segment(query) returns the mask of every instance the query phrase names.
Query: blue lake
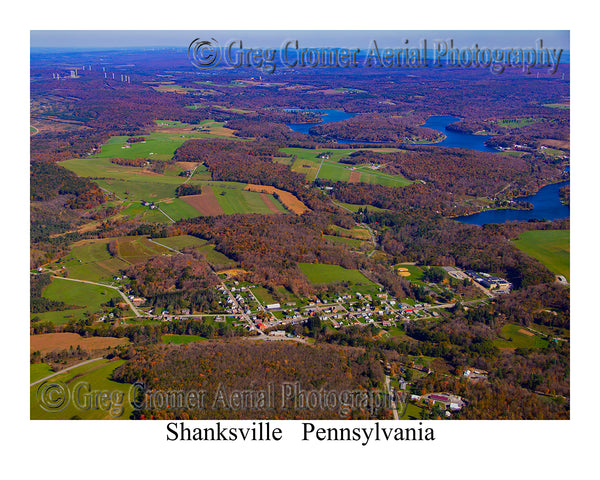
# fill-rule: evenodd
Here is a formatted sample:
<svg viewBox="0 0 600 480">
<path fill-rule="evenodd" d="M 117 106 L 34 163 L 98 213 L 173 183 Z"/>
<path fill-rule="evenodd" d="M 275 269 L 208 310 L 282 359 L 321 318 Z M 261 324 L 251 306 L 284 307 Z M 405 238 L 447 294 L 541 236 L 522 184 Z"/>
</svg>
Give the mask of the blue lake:
<svg viewBox="0 0 600 480">
<path fill-rule="evenodd" d="M 530 203 L 535 207 L 531 210 L 520 210 L 506 209 L 490 210 L 467 216 L 456 217 L 455 220 L 465 223 L 477 225 L 483 225 L 489 223 L 500 223 L 517 220 L 520 221 L 526 221 L 534 219 L 543 220 L 553 220 L 566 218 L 570 216 L 570 207 L 561 203 L 559 195 L 559 189 L 564 186 L 569 184 L 569 180 L 541 188 L 537 193 L 533 195 L 515 198 L 515 200 L 522 200 Z"/>
<path fill-rule="evenodd" d="M 318 113 L 322 118 L 322 122 L 313 123 L 293 124 L 287 124 L 293 131 L 305 134 L 309 134 L 309 130 L 311 127 L 327 123 L 336 122 L 348 119 L 356 116 L 339 110 L 327 109 L 322 109 L 320 110 L 298 110 L 304 112 Z"/>
<path fill-rule="evenodd" d="M 463 148 L 486 152 L 498 152 L 498 150 L 488 147 L 484 144 L 486 140 L 492 137 L 492 135 L 482 135 L 466 134 L 452 131 L 447 129 L 447 125 L 457 122 L 462 119 L 457 117 L 449 116 L 431 116 L 422 126 L 436 130 L 444 134 L 447 137 L 442 141 L 437 143 L 427 144 L 437 146 L 446 147 Z"/>
</svg>

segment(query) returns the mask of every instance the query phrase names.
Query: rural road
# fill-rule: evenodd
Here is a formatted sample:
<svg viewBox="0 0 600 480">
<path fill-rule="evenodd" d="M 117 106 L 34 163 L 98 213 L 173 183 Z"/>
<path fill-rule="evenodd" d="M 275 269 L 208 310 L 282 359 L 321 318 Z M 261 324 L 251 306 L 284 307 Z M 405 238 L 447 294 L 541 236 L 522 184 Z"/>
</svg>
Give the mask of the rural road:
<svg viewBox="0 0 600 480">
<path fill-rule="evenodd" d="M 173 219 L 167 214 L 159 207 L 157 206 L 158 211 L 159 211 L 173 223 L 175 223 L 175 220 Z"/>
<path fill-rule="evenodd" d="M 91 359 L 74 365 L 67 368 L 54 373 L 36 381 L 30 384 L 30 387 L 42 382 L 43 382 L 57 375 L 65 373 L 69 371 L 70 370 L 83 365 L 103 359 L 105 357 L 99 357 L 97 358 Z"/>
<path fill-rule="evenodd" d="M 394 418 L 394 420 L 399 420 L 399 418 L 396 403 L 391 394 L 390 383 L 390 379 L 389 375 L 385 375 L 385 383 L 388 396 L 389 395 L 391 402 L 392 410 Z"/>
<path fill-rule="evenodd" d="M 128 304 L 133 312 L 138 317 L 146 316 L 146 314 L 142 313 L 137 309 L 126 295 L 117 287 L 95 282 L 64 277 L 53 275 L 51 277 L 55 278 L 71 281 L 96 285 L 112 289 L 117 291 Z"/>
</svg>

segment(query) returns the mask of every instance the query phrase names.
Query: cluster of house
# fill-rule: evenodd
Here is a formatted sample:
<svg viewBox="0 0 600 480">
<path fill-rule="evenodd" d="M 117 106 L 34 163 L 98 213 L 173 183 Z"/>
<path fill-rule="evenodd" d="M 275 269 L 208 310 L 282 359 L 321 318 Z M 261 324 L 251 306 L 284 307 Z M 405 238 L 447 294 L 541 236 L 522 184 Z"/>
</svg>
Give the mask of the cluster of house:
<svg viewBox="0 0 600 480">
<path fill-rule="evenodd" d="M 488 372 L 484 370 L 476 369 L 467 369 L 463 372 L 463 376 L 474 382 L 487 379 L 488 377 Z"/>
<path fill-rule="evenodd" d="M 431 393 L 420 396 L 421 395 L 411 395 L 410 399 L 414 401 L 418 401 L 426 403 L 432 405 L 436 403 L 440 403 L 452 411 L 457 411 L 462 409 L 468 403 L 465 399 L 459 396 L 446 393 Z"/>
<path fill-rule="evenodd" d="M 157 209 L 158 208 L 154 203 L 148 202 L 144 200 L 141 200 L 141 204 L 144 206 L 148 206 L 151 210 Z"/>
<path fill-rule="evenodd" d="M 495 289 L 501 292 L 508 292 L 512 286 L 512 284 L 506 280 L 499 277 L 493 276 L 489 274 L 480 272 L 479 273 L 472 270 L 466 270 L 465 273 L 475 281 L 481 285 L 485 288 L 490 289 Z"/>
</svg>

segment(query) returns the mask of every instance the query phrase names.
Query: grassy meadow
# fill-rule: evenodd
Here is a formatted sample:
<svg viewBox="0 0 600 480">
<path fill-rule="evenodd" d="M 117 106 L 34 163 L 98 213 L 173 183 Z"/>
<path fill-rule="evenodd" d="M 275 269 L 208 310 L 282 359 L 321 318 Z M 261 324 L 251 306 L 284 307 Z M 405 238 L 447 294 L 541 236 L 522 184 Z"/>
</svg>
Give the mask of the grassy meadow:
<svg viewBox="0 0 600 480">
<path fill-rule="evenodd" d="M 534 230 L 524 232 L 520 234 L 518 239 L 514 241 L 515 245 L 525 253 L 537 259 L 545 265 L 555 274 L 565 276 L 569 281 L 570 277 L 570 230 Z"/>
</svg>

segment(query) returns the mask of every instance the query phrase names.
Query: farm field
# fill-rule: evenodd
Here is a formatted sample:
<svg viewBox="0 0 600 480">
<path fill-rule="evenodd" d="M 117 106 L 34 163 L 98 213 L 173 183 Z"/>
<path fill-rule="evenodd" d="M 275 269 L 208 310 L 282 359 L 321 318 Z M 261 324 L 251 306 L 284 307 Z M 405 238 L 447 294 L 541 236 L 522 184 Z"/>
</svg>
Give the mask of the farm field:
<svg viewBox="0 0 600 480">
<path fill-rule="evenodd" d="M 110 239 L 101 239 L 97 240 L 85 240 L 75 243 L 69 254 L 61 259 L 59 263 L 65 266 L 68 272 L 70 277 L 83 280 L 98 282 L 109 281 L 122 269 L 126 268 L 128 264 L 120 258 L 112 257 L 108 251 L 107 247 Z"/>
<path fill-rule="evenodd" d="M 180 178 L 177 183 L 167 183 L 149 182 L 144 179 L 139 178 L 134 180 L 103 179 L 95 181 L 100 187 L 113 193 L 122 199 L 134 202 L 146 201 L 151 202 L 157 202 L 175 198 L 175 191 L 178 185 L 182 183 Z M 163 175 L 163 179 L 170 178 Z"/>
<path fill-rule="evenodd" d="M 62 374 L 57 375 L 52 379 L 53 383 L 62 382 L 69 390 L 70 402 L 60 411 L 47 411 L 43 409 L 38 398 L 38 392 L 43 392 L 44 383 L 33 385 L 30 389 L 30 419 L 82 419 L 89 420 L 112 419 L 128 419 L 132 412 L 132 408 L 127 397 L 132 385 L 115 382 L 110 379 L 114 370 L 125 362 L 124 360 L 110 361 L 105 359 L 101 359 L 79 367 L 68 369 Z M 106 391 L 111 392 L 111 401 L 106 403 L 102 408 L 92 408 L 85 402 L 91 400 L 87 395 L 92 391 Z M 75 400 L 74 389 L 79 385 L 81 389 L 77 401 Z"/>
<path fill-rule="evenodd" d="M 220 252 L 216 251 L 214 245 L 211 244 L 198 247 L 198 251 L 202 252 L 205 256 L 208 262 L 214 267 L 225 267 L 223 268 L 231 267 L 237 265 L 236 262 Z"/>
<path fill-rule="evenodd" d="M 117 241 L 118 256 L 129 263 L 133 264 L 145 261 L 151 256 L 165 254 L 170 254 L 170 251 L 166 248 L 149 241 L 146 237 L 135 236 L 133 237 L 120 237 L 116 239 Z"/>
<path fill-rule="evenodd" d="M 371 240 L 371 235 L 367 229 L 358 227 L 354 227 L 350 229 L 347 229 L 336 225 L 332 225 L 328 227 L 331 231 L 340 236 L 344 237 L 353 238 L 359 240 Z"/>
<path fill-rule="evenodd" d="M 37 363 L 35 364 L 30 364 L 30 382 L 32 383 L 37 381 L 47 376 L 52 374 L 53 372 L 52 368 L 48 364 L 44 363 Z"/>
<path fill-rule="evenodd" d="M 400 175 L 391 175 L 380 172 L 367 165 L 348 165 L 339 163 L 339 160 L 356 151 L 356 149 L 315 149 L 293 148 L 282 148 L 282 152 L 295 156 L 292 165 L 292 171 L 305 174 L 308 181 L 313 181 L 319 178 L 333 181 L 360 182 L 371 184 L 376 184 L 393 187 L 400 187 L 414 183 Z M 330 158 L 322 159 L 317 157 L 322 154 L 327 154 Z"/>
<path fill-rule="evenodd" d="M 532 117 L 525 118 L 516 118 L 502 119 L 491 123 L 514 128 L 518 128 L 532 124 L 540 121 L 539 119 Z"/>
<path fill-rule="evenodd" d="M 252 291 L 254 295 L 263 305 L 276 303 L 277 299 L 265 288 L 261 286 L 258 286 L 254 288 L 253 287 Z"/>
<path fill-rule="evenodd" d="M 66 270 L 71 278 L 102 283 L 112 282 L 113 276 L 118 275 L 121 270 L 125 269 L 131 264 L 141 262 L 155 255 L 168 254 L 172 253 L 166 248 L 149 241 L 147 237 L 139 236 L 122 237 L 88 240 L 83 240 L 75 243 L 69 254 L 49 266 L 52 269 Z M 115 257 L 111 255 L 108 249 L 109 242 L 114 242 L 116 249 Z"/>
<path fill-rule="evenodd" d="M 37 317 L 41 320 L 51 322 L 58 325 L 66 323 L 70 320 L 77 320 L 85 318 L 85 313 L 94 313 L 102 310 L 101 304 L 108 302 L 113 298 L 122 303 L 123 299 L 115 289 L 96 285 L 78 282 L 60 278 L 53 278 L 51 284 L 43 291 L 43 297 L 47 298 L 51 300 L 62 301 L 68 306 L 77 306 L 71 309 L 31 314 L 32 318 Z M 127 310 L 126 315 L 133 315 L 132 310 Z"/>
<path fill-rule="evenodd" d="M 362 285 L 372 287 L 376 285 L 368 279 L 360 272 L 356 270 L 347 269 L 338 265 L 302 263 L 298 263 L 299 266 L 303 273 L 311 283 L 318 284 L 325 284 L 337 282 L 348 282 L 357 285 Z"/>
<path fill-rule="evenodd" d="M 130 220 L 135 220 L 147 222 L 166 223 L 171 223 L 168 217 L 158 209 L 152 209 L 148 206 L 145 206 L 140 203 L 136 202 L 130 204 L 115 216 L 115 218 L 126 217 Z"/>
<path fill-rule="evenodd" d="M 203 190 L 201 194 L 185 196 L 179 198 L 184 202 L 205 216 L 240 213 L 277 214 L 288 213 L 284 206 L 273 195 L 245 190 L 245 184 L 234 184 L 230 182 L 210 182 L 210 184 L 201 186 Z"/>
<path fill-rule="evenodd" d="M 347 245 L 354 248 L 359 248 L 370 245 L 364 241 L 346 237 L 330 235 L 323 235 L 323 238 L 332 242 Z"/>
<path fill-rule="evenodd" d="M 514 241 L 515 245 L 521 250 L 527 254 L 539 260 L 550 269 L 553 273 L 565 276 L 569 281 L 570 277 L 570 230 L 535 230 L 521 233 L 518 239 Z"/>
<path fill-rule="evenodd" d="M 250 213 L 269 214 L 274 213 L 265 202 L 259 193 L 246 190 L 233 189 L 214 186 L 213 191 L 218 202 L 225 214 L 242 213 Z M 285 213 L 286 211 L 279 201 L 272 195 L 267 195 L 268 199 L 276 206 L 278 213 Z"/>
<path fill-rule="evenodd" d="M 278 189 L 272 186 L 268 186 L 249 184 L 244 189 L 251 191 L 272 194 L 276 194 L 280 202 L 286 207 L 282 209 L 282 213 L 287 213 L 288 210 L 299 215 L 308 211 L 310 211 L 310 209 L 294 195 L 286 191 Z"/>
<path fill-rule="evenodd" d="M 506 338 L 506 340 L 502 339 L 497 339 L 492 342 L 499 348 L 508 348 L 512 349 L 519 348 L 543 348 L 548 345 L 548 341 L 542 338 L 538 335 L 525 329 L 521 325 L 511 324 L 507 324 L 501 328 L 502 336 Z"/>
<path fill-rule="evenodd" d="M 96 350 L 101 350 L 123 345 L 130 343 L 127 338 L 104 337 L 89 337 L 85 338 L 75 333 L 63 332 L 65 333 L 56 333 L 40 334 L 30 336 L 30 352 L 38 351 L 43 354 L 54 351 L 72 348 L 76 349 L 79 346 L 82 350 L 90 352 Z"/>
<path fill-rule="evenodd" d="M 160 202 L 157 205 L 164 213 L 176 221 L 183 219 L 191 218 L 201 216 L 201 213 L 192 206 L 180 198 L 175 198 Z"/>
<path fill-rule="evenodd" d="M 90 157 L 78 158 L 61 161 L 59 164 L 65 168 L 72 171 L 78 175 L 84 177 L 121 180 L 140 180 L 146 182 L 167 183 L 175 185 L 179 185 L 185 181 L 185 177 L 179 177 L 178 175 L 182 170 L 178 165 L 168 165 L 165 169 L 165 174 L 160 174 L 152 171 L 149 166 L 139 167 L 127 165 L 119 165 L 111 162 L 111 158 L 99 158 L 91 156 Z"/>
<path fill-rule="evenodd" d="M 194 236 L 186 235 L 179 235 L 181 236 L 176 236 L 164 238 L 157 238 L 153 240 L 156 242 L 176 250 L 180 250 L 186 247 L 197 246 L 201 246 L 206 245 L 207 241 Z"/>
</svg>

